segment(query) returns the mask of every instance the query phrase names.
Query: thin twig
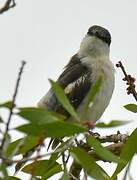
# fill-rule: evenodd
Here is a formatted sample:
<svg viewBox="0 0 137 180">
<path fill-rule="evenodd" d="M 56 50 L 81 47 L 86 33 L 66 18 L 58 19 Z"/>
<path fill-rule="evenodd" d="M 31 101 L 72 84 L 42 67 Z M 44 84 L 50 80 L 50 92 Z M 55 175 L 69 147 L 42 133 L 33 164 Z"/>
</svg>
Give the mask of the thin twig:
<svg viewBox="0 0 137 180">
<path fill-rule="evenodd" d="M 116 65 L 116 67 L 120 68 L 119 67 L 121 68 L 123 73 L 125 77 L 124 76 L 123 81 L 124 81 L 128 82 L 126 83 L 128 86 L 126 90 L 127 90 L 127 93 L 128 95 L 131 94 L 133 95 L 136 101 L 137 101 L 137 93 L 135 89 L 135 78 L 130 75 L 128 75 L 121 61 L 119 61 Z"/>
<path fill-rule="evenodd" d="M 19 72 L 15 87 L 14 94 L 13 93 L 12 103 L 9 114 L 8 120 L 6 124 L 6 128 L 2 141 L 0 148 L 1 154 L 3 149 L 3 148 L 6 138 L 6 136 L 9 130 L 9 127 L 12 115 L 13 115 L 13 110 L 15 106 L 16 97 L 18 92 L 19 85 L 20 81 L 24 66 L 26 63 L 25 61 L 22 61 L 21 67 Z"/>
<path fill-rule="evenodd" d="M 5 13 L 3 12 L 7 11 L 12 8 L 16 6 L 15 0 L 7 0 L 2 8 L 0 8 L 0 14 Z"/>
</svg>

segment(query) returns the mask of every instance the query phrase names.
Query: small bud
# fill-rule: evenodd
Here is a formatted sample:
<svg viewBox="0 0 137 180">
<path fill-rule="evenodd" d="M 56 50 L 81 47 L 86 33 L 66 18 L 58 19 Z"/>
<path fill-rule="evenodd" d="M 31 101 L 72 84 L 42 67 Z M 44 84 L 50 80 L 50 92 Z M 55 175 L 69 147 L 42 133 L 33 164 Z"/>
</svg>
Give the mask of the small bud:
<svg viewBox="0 0 137 180">
<path fill-rule="evenodd" d="M 130 80 L 133 84 L 135 82 L 135 78 L 132 77 Z"/>
<path fill-rule="evenodd" d="M 116 66 L 117 68 L 120 67 L 120 64 L 117 63 Z"/>
</svg>

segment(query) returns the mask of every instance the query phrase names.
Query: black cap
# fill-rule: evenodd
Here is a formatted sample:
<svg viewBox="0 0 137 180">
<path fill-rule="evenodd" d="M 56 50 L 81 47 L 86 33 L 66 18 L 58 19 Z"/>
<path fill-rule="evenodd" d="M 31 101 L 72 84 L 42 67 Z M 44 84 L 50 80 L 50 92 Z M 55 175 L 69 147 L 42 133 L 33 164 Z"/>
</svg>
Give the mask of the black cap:
<svg viewBox="0 0 137 180">
<path fill-rule="evenodd" d="M 108 44 L 109 46 L 111 42 L 111 36 L 108 30 L 100 26 L 96 25 L 95 25 L 91 27 L 90 27 L 87 33 L 88 35 L 92 36 L 96 36 L 97 37 Z"/>
</svg>

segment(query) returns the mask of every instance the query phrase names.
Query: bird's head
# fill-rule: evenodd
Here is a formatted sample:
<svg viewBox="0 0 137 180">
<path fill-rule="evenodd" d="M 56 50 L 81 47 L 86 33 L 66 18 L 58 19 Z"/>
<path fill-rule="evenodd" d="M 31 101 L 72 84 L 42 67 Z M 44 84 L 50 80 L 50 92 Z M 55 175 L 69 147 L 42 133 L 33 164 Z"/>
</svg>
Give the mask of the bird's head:
<svg viewBox="0 0 137 180">
<path fill-rule="evenodd" d="M 110 45 L 111 41 L 111 36 L 108 30 L 100 26 L 96 25 L 93 26 L 89 28 L 87 33 L 85 37 L 83 39 L 81 43 L 80 49 L 79 52 L 79 56 L 82 57 L 89 56 L 90 54 L 93 58 L 94 55 L 94 57 L 99 56 L 109 56 Z"/>
<path fill-rule="evenodd" d="M 96 25 L 95 25 L 91 27 L 90 27 L 87 33 L 87 35 L 92 36 L 94 36 L 100 39 L 104 42 L 108 44 L 109 46 L 111 42 L 111 36 L 108 30 L 100 26 Z"/>
</svg>

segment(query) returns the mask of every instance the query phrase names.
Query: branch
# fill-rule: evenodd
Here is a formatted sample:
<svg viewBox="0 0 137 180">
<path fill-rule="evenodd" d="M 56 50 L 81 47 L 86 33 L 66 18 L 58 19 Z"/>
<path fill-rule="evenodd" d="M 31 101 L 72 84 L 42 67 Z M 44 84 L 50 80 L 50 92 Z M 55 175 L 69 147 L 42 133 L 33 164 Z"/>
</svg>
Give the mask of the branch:
<svg viewBox="0 0 137 180">
<path fill-rule="evenodd" d="M 126 142 L 126 141 L 128 137 L 128 135 L 126 134 L 121 134 L 120 131 L 116 131 L 118 132 L 115 134 L 108 135 L 104 136 L 102 136 L 98 133 L 95 133 L 91 132 L 86 135 L 88 136 L 92 136 L 90 135 L 94 136 L 100 143 L 115 142 L 114 143 L 122 142 Z"/>
<path fill-rule="evenodd" d="M 128 86 L 126 90 L 127 90 L 127 93 L 128 95 L 131 94 L 133 95 L 136 101 L 137 101 L 137 93 L 135 89 L 135 78 L 130 75 L 127 74 L 123 65 L 121 61 L 119 61 L 116 65 L 116 67 L 120 68 L 119 67 L 121 68 L 123 73 L 125 77 L 124 76 L 123 81 L 124 81 L 128 82 L 126 83 Z"/>
<path fill-rule="evenodd" d="M 37 154 L 37 155 L 33 157 L 29 157 L 36 151 L 37 151 L 37 147 L 40 147 L 38 146 L 43 144 L 39 144 L 31 150 L 24 155 L 23 159 L 17 160 L 11 160 L 7 158 L 3 157 L 1 158 L 3 159 L 8 162 L 9 162 L 9 164 L 17 163 L 21 161 L 22 163 L 35 160 L 36 159 L 40 159 L 50 155 L 58 153 L 62 153 L 63 152 L 69 148 L 74 145 L 74 140 L 75 140 L 77 136 L 76 136 L 72 138 L 66 143 L 68 144 L 63 144 L 65 145 L 61 147 L 54 151 L 40 155 L 41 154 Z M 102 143 L 112 142 L 114 143 L 118 143 L 114 145 L 117 146 L 119 142 L 125 143 L 128 137 L 128 135 L 126 134 L 121 134 L 119 131 L 115 134 L 113 134 L 108 136 L 108 135 L 100 137 L 102 136 L 98 133 L 91 133 L 93 134 L 89 133 L 85 134 L 87 136 L 93 136 L 99 141 Z M 92 151 L 88 151 L 92 148 L 87 147 L 87 143 L 85 143 L 82 141 L 78 142 L 77 140 L 77 146 L 79 146 L 83 148 L 87 151 L 91 153 L 92 153 Z M 113 147 L 113 146 L 111 147 L 111 145 L 110 144 L 110 148 L 114 148 Z M 108 147 L 109 149 L 109 146 L 105 147 L 107 148 Z M 93 152 L 93 154 L 95 154 L 94 151 Z M 95 156 L 96 158 L 96 155 Z"/>
<path fill-rule="evenodd" d="M 15 87 L 14 94 L 13 95 L 12 102 L 9 114 L 8 120 L 6 124 L 6 129 L 4 134 L 3 137 L 0 147 L 0 154 L 2 154 L 3 147 L 6 139 L 6 136 L 9 130 L 9 127 L 12 115 L 13 115 L 13 110 L 15 106 L 16 97 L 18 92 L 19 85 L 22 73 L 23 73 L 24 64 L 25 66 L 26 62 L 24 61 L 22 61 L 21 67 L 19 72 Z"/>
<path fill-rule="evenodd" d="M 16 6 L 15 0 L 7 0 L 2 8 L 0 8 L 0 14 L 5 13 L 3 12 L 7 11 L 12 8 Z"/>
</svg>

